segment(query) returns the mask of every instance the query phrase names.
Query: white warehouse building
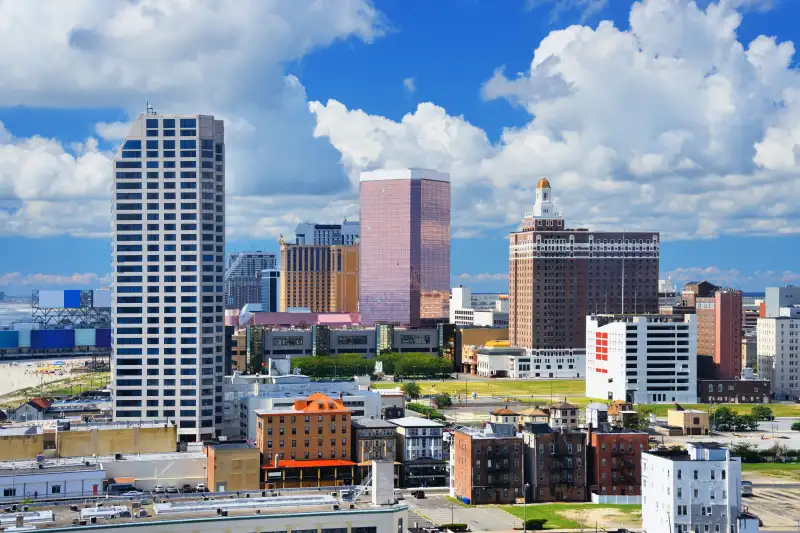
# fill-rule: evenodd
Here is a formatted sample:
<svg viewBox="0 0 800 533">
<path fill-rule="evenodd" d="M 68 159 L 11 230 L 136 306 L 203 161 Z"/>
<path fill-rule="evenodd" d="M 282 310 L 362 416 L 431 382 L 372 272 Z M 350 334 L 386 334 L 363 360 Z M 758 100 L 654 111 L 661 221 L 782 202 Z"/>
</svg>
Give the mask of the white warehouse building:
<svg viewBox="0 0 800 533">
<path fill-rule="evenodd" d="M 618 400 L 637 403 L 697 403 L 697 324 L 695 315 L 594 315 L 587 317 L 586 336 L 586 396 L 592 398 Z"/>
<path fill-rule="evenodd" d="M 642 533 L 758 533 L 758 518 L 743 511 L 741 495 L 741 463 L 739 457 L 732 457 L 728 449 L 718 443 L 688 443 L 686 451 L 656 451 L 642 454 Z"/>
</svg>

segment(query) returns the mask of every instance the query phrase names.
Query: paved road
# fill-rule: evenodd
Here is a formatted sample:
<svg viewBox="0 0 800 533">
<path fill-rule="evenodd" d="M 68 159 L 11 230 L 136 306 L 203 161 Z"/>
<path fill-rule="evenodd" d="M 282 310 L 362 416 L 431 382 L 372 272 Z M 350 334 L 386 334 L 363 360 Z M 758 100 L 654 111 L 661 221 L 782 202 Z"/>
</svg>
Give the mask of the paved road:
<svg viewBox="0 0 800 533">
<path fill-rule="evenodd" d="M 405 501 L 413 513 L 426 517 L 431 521 L 437 524 L 453 523 L 468 523 L 472 531 L 488 531 L 511 530 L 516 526 L 521 526 L 521 521 L 512 515 L 497 507 L 463 507 L 450 501 L 442 494 L 425 494 L 429 497 L 421 500 L 410 497 Z"/>
</svg>

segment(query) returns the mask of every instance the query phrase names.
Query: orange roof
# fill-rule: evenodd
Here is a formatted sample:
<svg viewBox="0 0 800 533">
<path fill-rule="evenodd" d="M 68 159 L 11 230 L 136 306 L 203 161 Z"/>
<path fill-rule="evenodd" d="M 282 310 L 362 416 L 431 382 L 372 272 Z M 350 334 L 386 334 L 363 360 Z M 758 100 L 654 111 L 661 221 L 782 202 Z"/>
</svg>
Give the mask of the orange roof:
<svg viewBox="0 0 800 533">
<path fill-rule="evenodd" d="M 43 398 L 32 398 L 28 403 L 38 408 L 43 410 L 48 408 L 52 403 L 49 401 Z"/>
<path fill-rule="evenodd" d="M 278 460 L 278 467 L 273 464 L 262 466 L 262 470 L 268 470 L 286 468 L 305 468 L 328 467 L 341 467 L 354 466 L 357 464 L 351 461 L 331 459 L 327 460 Z"/>
<path fill-rule="evenodd" d="M 327 395 L 318 392 L 309 396 L 305 399 L 299 400 L 295 400 L 294 407 L 295 411 L 300 411 L 308 413 L 313 412 L 344 412 L 348 413 L 351 411 L 343 404 L 342 400 L 329 398 Z"/>
<path fill-rule="evenodd" d="M 492 415 L 494 415 L 517 416 L 519 414 L 507 408 L 501 408 L 491 412 Z"/>
</svg>

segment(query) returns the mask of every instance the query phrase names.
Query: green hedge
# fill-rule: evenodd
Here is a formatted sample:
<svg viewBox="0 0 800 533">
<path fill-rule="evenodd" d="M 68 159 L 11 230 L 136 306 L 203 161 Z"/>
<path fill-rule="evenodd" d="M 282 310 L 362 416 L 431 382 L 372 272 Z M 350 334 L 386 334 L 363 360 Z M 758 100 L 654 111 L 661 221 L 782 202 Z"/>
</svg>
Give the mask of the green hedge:
<svg viewBox="0 0 800 533">
<path fill-rule="evenodd" d="M 302 373 L 316 379 L 329 378 L 348 378 L 356 375 L 373 374 L 376 361 L 383 362 L 383 373 L 392 375 L 396 374 L 405 377 L 417 377 L 430 378 L 448 376 L 453 372 L 452 362 L 438 356 L 425 353 L 390 353 L 373 358 L 368 358 L 363 354 L 347 354 L 293 357 L 291 363 L 292 368 L 299 368 Z"/>
<path fill-rule="evenodd" d="M 443 524 L 438 527 L 445 529 L 456 532 L 463 532 L 469 530 L 468 524 L 462 523 L 453 523 L 449 524 Z"/>
<path fill-rule="evenodd" d="M 421 404 L 408 402 L 406 405 L 406 409 L 428 416 L 432 419 L 439 420 L 445 420 L 444 414 L 439 411 L 435 409 Z"/>
</svg>

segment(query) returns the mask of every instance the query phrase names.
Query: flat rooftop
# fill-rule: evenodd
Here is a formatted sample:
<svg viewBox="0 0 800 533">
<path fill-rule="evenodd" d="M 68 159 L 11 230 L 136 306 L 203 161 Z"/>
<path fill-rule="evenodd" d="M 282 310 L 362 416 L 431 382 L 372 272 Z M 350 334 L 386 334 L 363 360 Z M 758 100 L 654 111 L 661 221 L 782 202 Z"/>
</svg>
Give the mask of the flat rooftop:
<svg viewBox="0 0 800 533">
<path fill-rule="evenodd" d="M 293 493 L 289 496 L 272 496 L 262 497 L 259 491 L 251 493 L 256 497 L 244 498 L 217 497 L 205 500 L 201 497 L 176 499 L 166 503 L 145 503 L 135 510 L 129 498 L 115 500 L 111 498 L 102 500 L 103 506 L 99 508 L 93 504 L 79 506 L 78 511 L 71 511 L 69 505 L 44 506 L 33 512 L 24 513 L 24 526 L 34 526 L 38 529 L 73 531 L 87 528 L 134 525 L 140 525 L 144 522 L 157 522 L 166 532 L 171 524 L 178 524 L 190 521 L 203 521 L 205 529 L 222 531 L 227 529 L 223 521 L 231 519 L 251 519 L 255 521 L 281 517 L 293 517 L 306 514 L 346 515 L 355 512 L 391 512 L 405 508 L 404 504 L 389 506 L 374 507 L 366 500 L 353 503 L 354 508 L 350 509 L 351 502 L 342 502 L 333 496 L 315 491 Z M 253 522 L 253 530 L 259 530 L 259 523 Z M 219 526 L 208 525 L 213 521 L 220 521 Z M 97 520 L 95 524 L 90 523 L 92 519 Z M 334 504 L 341 508 L 334 510 Z"/>
<path fill-rule="evenodd" d="M 190 459 L 198 459 L 205 460 L 207 456 L 201 451 L 188 451 L 186 452 L 172 452 L 137 454 L 122 454 L 122 459 L 117 459 L 113 456 L 91 456 L 45 459 L 43 463 L 44 469 L 39 469 L 39 463 L 35 460 L 0 461 L 0 475 L 4 475 L 5 471 L 36 471 L 43 470 L 58 471 L 91 470 L 99 468 L 101 464 L 119 461 L 142 461 Z M 87 461 L 92 465 L 87 467 Z"/>
<path fill-rule="evenodd" d="M 409 417 L 388 420 L 393 424 L 400 427 L 416 428 L 421 427 L 442 428 L 444 425 L 425 418 L 415 417 Z"/>
</svg>

